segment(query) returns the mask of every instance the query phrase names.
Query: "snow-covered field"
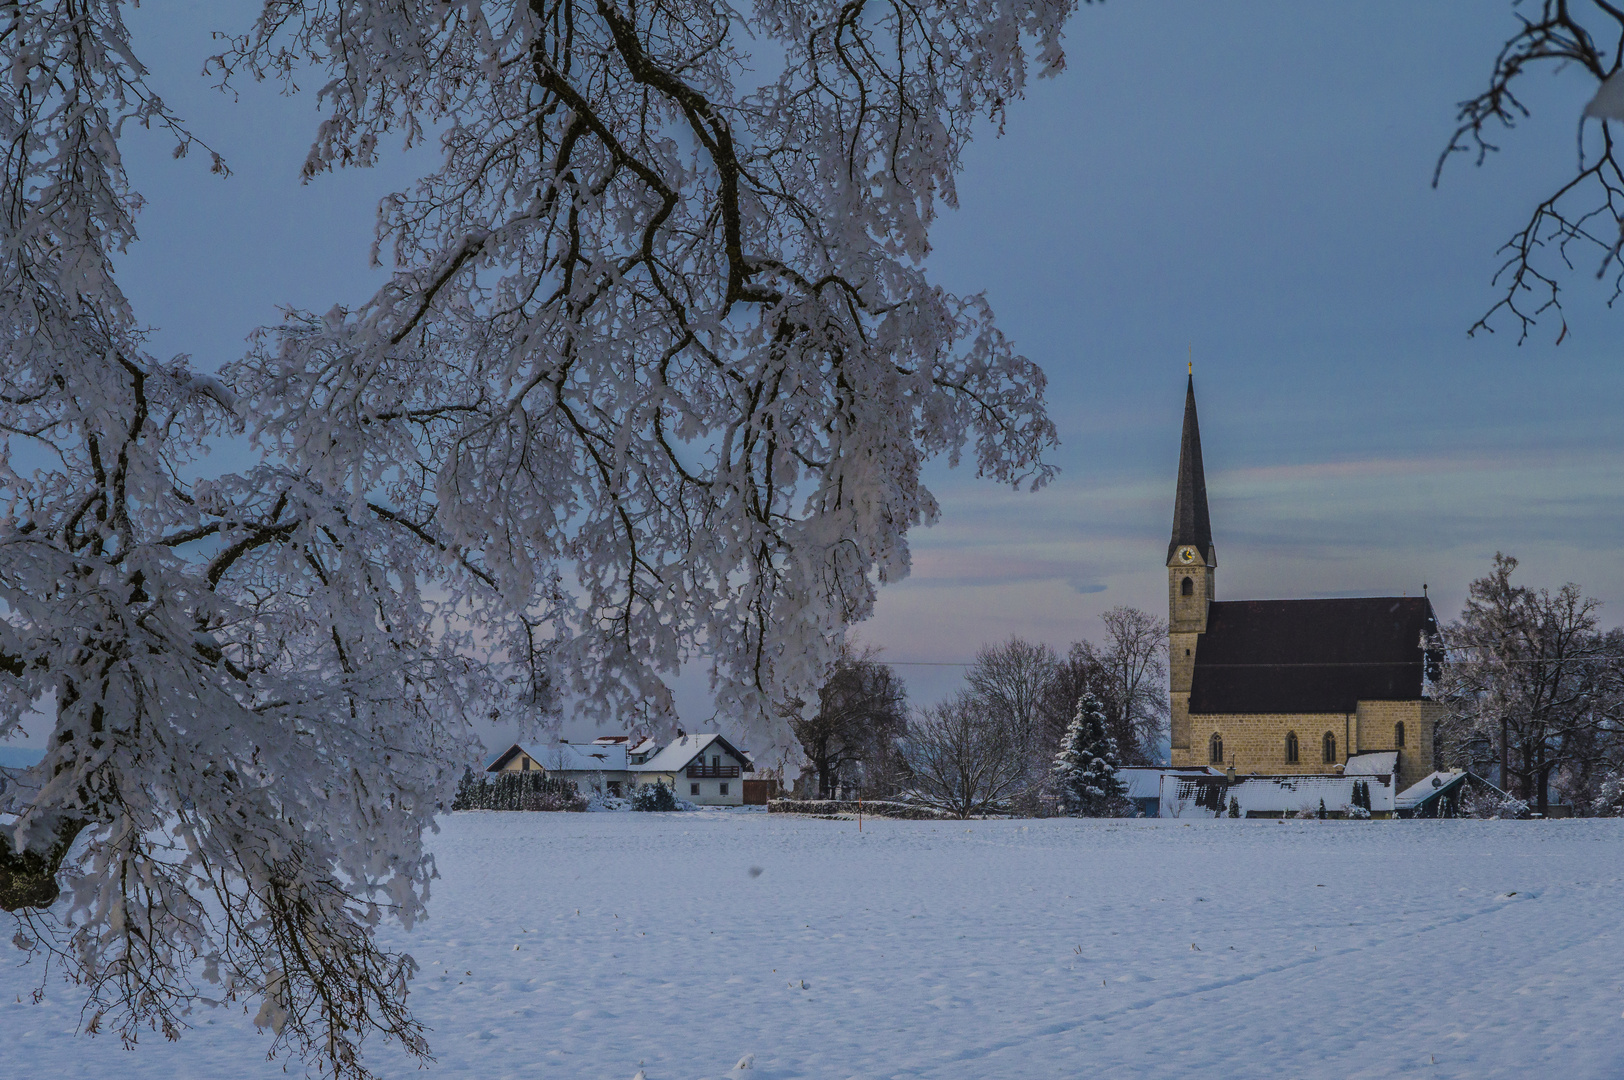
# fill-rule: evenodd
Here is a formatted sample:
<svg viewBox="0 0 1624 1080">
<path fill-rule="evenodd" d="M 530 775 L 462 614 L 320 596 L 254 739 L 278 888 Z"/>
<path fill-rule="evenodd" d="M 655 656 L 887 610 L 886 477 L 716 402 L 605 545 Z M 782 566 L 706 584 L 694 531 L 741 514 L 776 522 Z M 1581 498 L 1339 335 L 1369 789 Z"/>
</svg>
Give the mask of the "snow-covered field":
<svg viewBox="0 0 1624 1080">
<path fill-rule="evenodd" d="M 372 1058 L 390 1076 L 630 1078 L 642 1067 L 650 1080 L 887 1077 L 1616 1077 L 1624 1075 L 1624 822 L 901 822 L 848 823 L 719 811 L 678 814 L 463 814 L 449 818 L 434 845 L 441 867 L 429 921 L 410 934 L 389 933 L 425 967 L 411 999 L 432 1033 L 438 1063 L 424 1075 L 384 1052 Z M 282 1077 L 243 1015 L 212 1014 L 174 1045 L 155 1036 L 130 1053 L 111 1038 L 77 1039 L 73 989 L 53 983 L 43 1005 L 27 1003 L 35 974 L 8 961 L 0 969 L 0 1077 Z M 752 1054 L 751 1072 L 731 1071 Z"/>
</svg>

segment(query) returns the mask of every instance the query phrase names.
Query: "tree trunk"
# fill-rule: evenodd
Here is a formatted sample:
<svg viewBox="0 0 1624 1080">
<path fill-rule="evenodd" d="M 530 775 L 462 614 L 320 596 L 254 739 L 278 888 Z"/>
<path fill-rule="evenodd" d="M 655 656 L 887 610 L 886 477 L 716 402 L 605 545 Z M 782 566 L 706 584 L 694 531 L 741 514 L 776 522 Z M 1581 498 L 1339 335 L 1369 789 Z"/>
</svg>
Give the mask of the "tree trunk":
<svg viewBox="0 0 1624 1080">
<path fill-rule="evenodd" d="M 60 892 L 56 876 L 74 840 L 88 823 L 79 819 L 66 819 L 58 827 L 56 840 L 46 854 L 41 854 L 27 850 L 14 851 L 8 838 L 0 835 L 0 909 L 13 912 L 25 909 L 45 909 L 55 902 Z"/>
<path fill-rule="evenodd" d="M 1510 751 L 1508 721 L 1506 717 L 1502 715 L 1501 724 L 1500 753 L 1500 774 L 1499 779 L 1501 788 L 1509 794 L 1511 790 L 1510 781 Z"/>
</svg>

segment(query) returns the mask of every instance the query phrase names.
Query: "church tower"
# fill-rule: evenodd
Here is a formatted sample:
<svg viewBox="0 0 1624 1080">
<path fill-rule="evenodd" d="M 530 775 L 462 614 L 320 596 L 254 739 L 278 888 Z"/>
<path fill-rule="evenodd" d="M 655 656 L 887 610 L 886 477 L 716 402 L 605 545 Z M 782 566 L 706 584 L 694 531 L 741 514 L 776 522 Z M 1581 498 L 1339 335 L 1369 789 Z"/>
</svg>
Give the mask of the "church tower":
<svg viewBox="0 0 1624 1080">
<path fill-rule="evenodd" d="M 1172 533 L 1167 558 L 1169 590 L 1169 662 L 1171 701 L 1171 745 L 1174 765 L 1192 763 L 1189 702 L 1197 641 L 1207 628 L 1209 607 L 1215 596 L 1214 584 L 1216 556 L 1212 540 L 1192 373 L 1187 388 Z"/>
</svg>

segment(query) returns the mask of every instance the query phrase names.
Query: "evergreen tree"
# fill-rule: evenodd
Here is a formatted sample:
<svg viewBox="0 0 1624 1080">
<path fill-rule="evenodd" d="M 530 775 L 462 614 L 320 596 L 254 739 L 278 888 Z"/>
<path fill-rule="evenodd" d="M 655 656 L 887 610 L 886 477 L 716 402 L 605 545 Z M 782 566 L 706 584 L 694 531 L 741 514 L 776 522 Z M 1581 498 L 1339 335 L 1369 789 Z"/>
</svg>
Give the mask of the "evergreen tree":
<svg viewBox="0 0 1624 1080">
<path fill-rule="evenodd" d="M 1094 693 L 1088 693 L 1078 700 L 1077 711 L 1063 738 L 1053 768 L 1053 779 L 1066 812 L 1077 816 L 1106 816 L 1118 810 L 1126 792 L 1117 776 L 1118 758 L 1115 741 L 1108 732 L 1103 708 Z"/>
<path fill-rule="evenodd" d="M 631 796 L 633 810 L 648 812 L 669 812 L 679 809 L 672 789 L 661 782 L 651 785 L 639 786 Z"/>
</svg>

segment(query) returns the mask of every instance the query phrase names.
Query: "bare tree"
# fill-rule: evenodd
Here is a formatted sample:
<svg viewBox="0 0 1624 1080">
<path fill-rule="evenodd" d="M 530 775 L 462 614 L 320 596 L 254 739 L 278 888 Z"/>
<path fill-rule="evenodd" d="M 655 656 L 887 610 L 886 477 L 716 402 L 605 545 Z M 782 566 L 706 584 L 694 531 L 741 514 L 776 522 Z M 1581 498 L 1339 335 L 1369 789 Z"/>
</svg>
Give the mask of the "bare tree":
<svg viewBox="0 0 1624 1080">
<path fill-rule="evenodd" d="M 905 686 L 890 667 L 874 659 L 872 652 L 867 652 L 839 661 L 820 690 L 817 713 L 792 719 L 791 726 L 816 774 L 820 798 L 832 798 L 842 779 L 852 780 L 851 772 L 889 776 L 897 740 L 907 732 L 907 703 Z"/>
<path fill-rule="evenodd" d="M 1170 710 L 1167 658 L 1169 626 L 1165 620 L 1133 607 L 1117 606 L 1101 615 L 1107 631 L 1103 649 L 1098 658 L 1106 672 L 1112 691 L 1112 713 L 1108 716 L 1123 754 L 1149 765 L 1166 733 Z"/>
<path fill-rule="evenodd" d="M 1624 261 L 1620 261 L 1620 245 L 1624 240 L 1624 178 L 1618 144 L 1607 118 L 1581 121 L 1578 159 L 1573 171 L 1545 196 L 1501 249 L 1503 259 L 1493 279 L 1502 295 L 1470 330 L 1493 330 L 1491 323 L 1498 315 L 1508 315 L 1523 341 L 1536 319 L 1549 312 L 1559 320 L 1558 343 L 1568 328 L 1562 313 L 1560 279 L 1579 268 L 1594 266 L 1596 279 L 1611 278 L 1613 300 L 1624 291 Z M 1597 87 L 1618 75 L 1624 65 L 1624 5 L 1598 0 L 1539 0 L 1538 4 L 1513 1 L 1518 27 L 1497 54 L 1487 88 L 1459 105 L 1456 130 L 1436 165 L 1433 182 L 1436 187 L 1449 159 L 1466 153 L 1480 166 L 1497 147 L 1498 136 L 1531 114 L 1517 94 L 1527 75 L 1536 70 L 1572 69 L 1588 75 Z"/>
<path fill-rule="evenodd" d="M 942 704 L 923 710 L 910 726 L 908 737 L 903 741 L 904 755 L 911 771 L 913 798 L 963 818 L 1000 809 L 1029 786 L 1028 750 L 1005 721 L 990 711 L 986 701 L 975 693 L 962 692 Z"/>
<path fill-rule="evenodd" d="M 1440 756 L 1451 765 L 1482 757 L 1484 747 L 1505 764 L 1507 788 L 1545 813 L 1552 775 L 1570 778 L 1579 786 L 1568 794 L 1588 803 L 1614 749 L 1623 702 L 1616 692 L 1620 637 L 1597 632 L 1596 602 L 1571 583 L 1553 593 L 1512 584 L 1517 559 L 1497 553 L 1492 573 L 1471 583 L 1468 601 L 1460 618 L 1445 630 L 1446 658 L 1438 690 L 1449 708 L 1438 742 Z"/>
<path fill-rule="evenodd" d="M 1104 642 L 1074 642 L 1065 659 L 1057 664 L 1040 700 L 1040 721 L 1045 745 L 1057 745 L 1075 715 L 1078 701 L 1090 692 L 1098 699 L 1106 719 L 1107 730 L 1116 743 L 1123 764 L 1154 765 L 1167 728 L 1169 705 L 1167 677 L 1167 623 L 1135 607 L 1117 606 L 1101 616 L 1107 629 Z"/>
<path fill-rule="evenodd" d="M 977 698 L 989 719 L 1003 726 L 1011 739 L 1040 775 L 1047 770 L 1048 758 L 1053 742 L 1046 739 L 1041 707 L 1047 689 L 1055 678 L 1060 663 L 1053 649 L 1045 644 L 1035 644 L 1013 636 L 1001 645 L 982 646 L 966 676 L 968 692 Z"/>
<path fill-rule="evenodd" d="M 46 761 L 8 781 L 0 827 L 0 907 L 17 911 L 64 960 L 105 1030 L 178 1036 L 195 1006 L 254 999 L 274 1042 L 335 1073 L 362 1074 L 361 1039 L 377 1032 L 422 1057 L 428 1048 L 404 1001 L 414 962 L 378 949 L 380 918 L 420 919 L 435 867 L 422 839 L 471 750 L 471 702 L 539 726 L 570 692 L 601 717 L 648 702 L 669 715 L 671 674 L 703 651 L 731 717 L 765 744 L 781 738 L 782 701 L 810 693 L 884 583 L 907 573 L 909 529 L 938 513 L 922 474 L 931 458 L 973 456 L 978 473 L 1022 487 L 1050 476 L 1043 373 L 1001 335 L 983 298 L 955 296 L 931 281 L 921 261 L 973 130 L 1021 96 L 1029 76 L 1059 71 L 1070 0 L 959 3 L 670 0 L 269 0 L 208 66 L 223 80 L 317 78 L 319 118 L 303 175 L 375 163 L 389 140 L 437 140 L 437 162 L 420 182 L 380 201 L 376 251 L 390 275 L 362 304 L 294 312 L 218 374 L 157 356 L 117 273 L 143 200 L 125 170 L 127 136 L 155 129 L 223 173 L 227 167 L 162 104 L 122 18 L 128 0 L 10 0 L 0 12 L 0 477 L 0 739 L 46 701 L 55 709 Z M 205 453 L 226 438 L 243 450 L 241 473 L 218 472 Z"/>
</svg>

